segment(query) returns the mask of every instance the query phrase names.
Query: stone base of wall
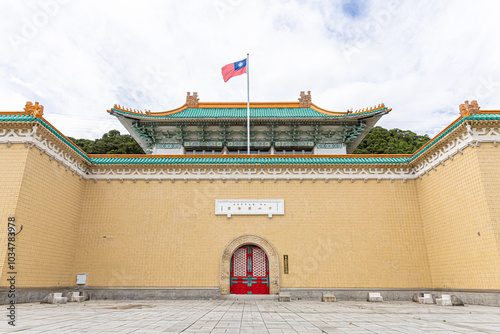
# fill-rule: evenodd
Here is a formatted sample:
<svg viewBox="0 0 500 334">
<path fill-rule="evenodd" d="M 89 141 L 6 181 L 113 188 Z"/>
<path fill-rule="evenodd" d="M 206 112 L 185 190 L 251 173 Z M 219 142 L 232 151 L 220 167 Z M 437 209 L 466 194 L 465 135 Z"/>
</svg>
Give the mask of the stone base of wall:
<svg viewBox="0 0 500 334">
<path fill-rule="evenodd" d="M 321 300 L 323 293 L 333 293 L 338 301 L 366 301 L 368 292 L 380 292 L 385 302 L 386 301 L 412 301 L 413 295 L 415 292 L 426 293 L 436 293 L 431 290 L 393 290 L 376 288 L 370 289 L 352 289 L 310 288 L 281 288 L 280 292 L 285 292 L 290 293 L 292 300 Z"/>
<path fill-rule="evenodd" d="M 74 288 L 67 288 L 53 287 L 55 288 L 33 289 L 21 289 L 17 288 L 15 292 L 15 299 L 16 303 L 21 303 L 40 302 L 50 293 L 63 293 L 63 296 L 66 292 L 73 291 L 79 291 Z M 11 299 L 8 296 L 8 291 L 0 290 L 0 304 L 2 305 L 9 304 Z"/>
<path fill-rule="evenodd" d="M 500 306 L 500 290 L 460 290 L 438 289 L 382 289 L 378 288 L 368 289 L 340 289 L 318 288 L 286 288 L 282 287 L 279 291 L 290 293 L 292 300 L 321 300 L 322 294 L 326 292 L 333 293 L 338 301 L 366 301 L 368 292 L 380 292 L 384 301 L 412 301 L 414 293 L 427 293 L 439 295 L 443 294 L 454 294 L 466 304 L 490 306 Z"/>
<path fill-rule="evenodd" d="M 205 288 L 190 287 L 192 288 L 90 288 L 84 289 L 90 293 L 90 298 L 96 300 L 104 300 L 108 299 L 113 300 L 146 300 L 165 299 L 169 300 L 184 299 L 195 299 L 207 300 L 218 299 L 221 295 L 219 288 L 203 287 Z"/>
<path fill-rule="evenodd" d="M 500 307 L 500 290 L 459 290 L 437 289 L 410 289 L 406 290 L 396 289 L 339 289 L 317 288 L 281 288 L 280 291 L 289 293 L 292 300 L 315 300 L 320 301 L 324 292 L 333 293 L 338 301 L 366 301 L 368 292 L 380 292 L 384 301 L 412 301 L 413 293 L 430 293 L 439 296 L 443 294 L 454 294 L 466 304 Z M 215 287 L 193 288 L 103 288 L 85 288 L 84 291 L 88 291 L 91 300 L 163 300 L 184 300 L 189 299 L 196 300 L 231 299 L 238 299 L 239 296 L 231 295 L 225 295 L 221 296 L 220 289 Z M 40 302 L 48 293 L 60 292 L 64 294 L 71 291 L 78 291 L 77 288 L 62 288 L 24 289 L 16 289 L 16 303 Z M 8 291 L 0 291 L 0 305 L 9 304 Z M 269 296 L 261 296 L 265 299 L 277 299 Z M 256 295 L 249 298 L 260 299 Z"/>
<path fill-rule="evenodd" d="M 147 300 L 164 299 L 168 300 L 183 299 L 217 299 L 221 296 L 219 288 L 212 288 L 208 287 L 206 288 L 84 288 L 83 290 L 88 292 L 91 300 Z M 79 291 L 75 288 L 47 288 L 43 289 L 16 289 L 16 303 L 41 302 L 49 293 L 60 292 L 64 294 L 71 291 Z M 10 303 L 7 291 L 0 291 L 0 304 L 2 305 Z"/>
<path fill-rule="evenodd" d="M 448 294 L 454 294 L 466 304 L 477 305 L 491 306 L 495 306 L 500 307 L 500 291 L 496 292 L 477 292 L 459 291 L 455 291 Z M 442 293 L 449 293 L 445 291 L 444 291 Z"/>
</svg>

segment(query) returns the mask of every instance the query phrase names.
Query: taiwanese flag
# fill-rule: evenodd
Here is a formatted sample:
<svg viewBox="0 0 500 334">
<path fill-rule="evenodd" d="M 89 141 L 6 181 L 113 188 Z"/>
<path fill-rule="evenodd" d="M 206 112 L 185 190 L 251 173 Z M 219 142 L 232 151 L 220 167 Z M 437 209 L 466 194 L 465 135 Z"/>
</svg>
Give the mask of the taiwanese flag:
<svg viewBox="0 0 500 334">
<path fill-rule="evenodd" d="M 243 74 L 247 72 L 246 69 L 247 61 L 248 60 L 244 59 L 243 60 L 228 64 L 223 67 L 222 68 L 222 75 L 225 82 L 227 82 L 230 78 Z"/>
</svg>

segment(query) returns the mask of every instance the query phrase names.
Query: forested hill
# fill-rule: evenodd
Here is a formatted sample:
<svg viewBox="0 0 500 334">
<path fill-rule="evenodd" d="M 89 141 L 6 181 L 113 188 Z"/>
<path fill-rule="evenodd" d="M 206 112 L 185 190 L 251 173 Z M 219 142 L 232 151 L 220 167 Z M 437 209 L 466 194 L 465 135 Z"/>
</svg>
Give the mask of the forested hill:
<svg viewBox="0 0 500 334">
<path fill-rule="evenodd" d="M 408 130 L 393 129 L 389 130 L 378 126 L 371 129 L 370 131 L 364 139 L 358 146 L 352 154 L 412 154 L 430 140 L 429 135 L 418 135 Z"/>
<path fill-rule="evenodd" d="M 90 140 L 88 139 L 76 139 L 69 137 L 69 139 L 79 146 L 84 151 L 89 154 L 144 154 L 144 152 L 131 135 L 123 135 L 117 130 L 112 130 L 103 135 L 101 139 Z"/>
<path fill-rule="evenodd" d="M 356 149 L 353 154 L 410 154 L 414 152 L 431 139 L 426 135 L 419 135 L 407 130 L 394 129 L 388 130 L 378 126 L 372 129 Z M 92 140 L 86 139 L 75 139 L 70 137 L 70 139 L 88 154 L 145 154 L 140 147 L 130 135 L 122 135 L 118 130 L 111 130 L 99 139 Z"/>
</svg>

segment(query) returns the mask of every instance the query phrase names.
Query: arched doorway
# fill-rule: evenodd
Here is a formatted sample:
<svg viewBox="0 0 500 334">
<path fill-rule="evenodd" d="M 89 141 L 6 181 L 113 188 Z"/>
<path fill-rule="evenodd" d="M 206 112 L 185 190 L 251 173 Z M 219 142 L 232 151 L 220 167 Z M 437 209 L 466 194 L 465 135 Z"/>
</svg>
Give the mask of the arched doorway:
<svg viewBox="0 0 500 334">
<path fill-rule="evenodd" d="M 247 245 L 239 248 L 234 252 L 231 261 L 230 294 L 269 294 L 269 268 L 267 255 L 265 253 L 260 247 L 252 245 Z"/>
<path fill-rule="evenodd" d="M 264 252 L 267 259 L 268 285 L 270 294 L 277 294 L 279 291 L 279 272 L 280 274 L 279 258 L 275 249 L 269 241 L 262 237 L 254 234 L 246 234 L 237 237 L 230 241 L 225 247 L 222 253 L 220 264 L 220 286 L 221 294 L 231 294 L 231 261 L 235 252 L 243 246 L 255 246 Z"/>
</svg>

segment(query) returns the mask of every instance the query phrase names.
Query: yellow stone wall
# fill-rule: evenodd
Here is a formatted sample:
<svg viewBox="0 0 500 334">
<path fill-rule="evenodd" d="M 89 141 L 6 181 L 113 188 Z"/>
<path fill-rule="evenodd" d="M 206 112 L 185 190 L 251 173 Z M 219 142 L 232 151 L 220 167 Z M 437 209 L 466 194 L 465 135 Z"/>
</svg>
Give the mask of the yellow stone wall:
<svg viewBox="0 0 500 334">
<path fill-rule="evenodd" d="M 7 262 L 7 244 L 8 246 L 7 234 L 8 218 L 14 216 L 15 218 L 15 212 L 25 168 L 28 150 L 22 145 L 12 145 L 10 148 L 5 145 L 0 145 L 0 206 L 0 225 L 2 230 L 0 234 L 0 275 L 6 271 L 4 267 Z M 8 283 L 3 279 L 0 282 L 0 286 L 4 286 Z M 5 276 L 1 275 L 2 278 Z"/>
<path fill-rule="evenodd" d="M 87 273 L 87 286 L 148 286 L 219 287 L 219 260 L 226 244 L 233 238 L 246 233 L 258 234 L 273 243 L 281 259 L 281 287 L 380 287 L 403 288 L 429 287 L 431 283 L 414 181 L 371 181 L 339 182 L 285 181 L 239 181 L 213 181 L 164 182 L 152 181 L 112 181 L 87 181 L 82 220 L 80 228 L 74 275 L 78 272 Z M 285 199 L 285 216 L 263 216 L 214 216 L 215 199 Z M 288 255 L 290 275 L 283 274 L 283 255 Z"/>
<path fill-rule="evenodd" d="M 488 226 L 486 233 L 494 236 L 497 245 L 499 257 L 500 255 L 500 176 L 500 152 L 499 147 L 491 143 L 481 145 L 476 151 L 480 167 L 482 180 L 489 212 L 491 216 L 491 222 Z M 496 277 L 500 277 L 500 272 L 496 271 Z"/>
<path fill-rule="evenodd" d="M 500 254 L 498 229 L 500 182 L 500 150 L 491 144 L 483 143 L 480 147 L 464 149 L 463 154 L 457 154 L 452 161 L 447 161 L 445 165 L 437 167 L 436 171 L 432 170 L 420 180 L 417 180 L 417 186 L 431 274 L 434 288 L 471 289 L 500 289 Z"/>
<path fill-rule="evenodd" d="M 81 217 L 82 202 L 85 182 L 54 160 L 50 160 L 46 154 L 41 155 L 38 148 L 26 148 L 20 144 L 15 144 L 7 150 L 2 147 L 2 161 L 4 155 L 14 162 L 6 167 L 9 173 L 16 172 L 11 178 L 21 182 L 20 187 L 16 189 L 15 217 L 18 225 L 23 225 L 23 229 L 16 238 L 17 276 L 16 287 L 44 287 L 71 286 L 75 285 L 75 276 L 73 272 L 73 262 L 76 251 L 78 227 Z M 4 177 L 3 170 L 0 170 L 2 179 Z M 14 186 L 19 187 L 18 183 L 12 182 Z M 2 224 L 6 219 L 2 218 Z M 4 279 L 1 285 L 5 285 Z M 18 165 L 19 171 L 15 169 Z"/>
<path fill-rule="evenodd" d="M 403 288 L 500 289 L 500 152 L 500 148 L 484 142 L 479 147 L 467 148 L 420 179 L 407 181 L 371 180 L 350 182 L 298 180 L 235 181 L 153 181 L 83 180 L 36 148 L 28 148 L 21 144 L 0 145 L 0 193 L 2 226 L 6 226 L 8 216 L 14 214 L 18 224 L 25 227 L 16 239 L 18 272 L 16 287 L 41 287 L 74 286 L 77 273 L 88 273 L 87 287 L 219 287 L 220 257 L 227 243 L 237 236 L 250 233 L 264 237 L 276 248 L 280 261 L 280 283 L 281 287 Z M 263 216 L 214 216 L 215 199 L 267 199 L 285 199 L 285 216 Z M 2 286 L 6 286 L 6 246 L 0 248 Z M 283 274 L 283 255 L 288 255 L 290 274 Z M 5 228 L 0 235 L 1 245 L 7 245 Z"/>
</svg>

